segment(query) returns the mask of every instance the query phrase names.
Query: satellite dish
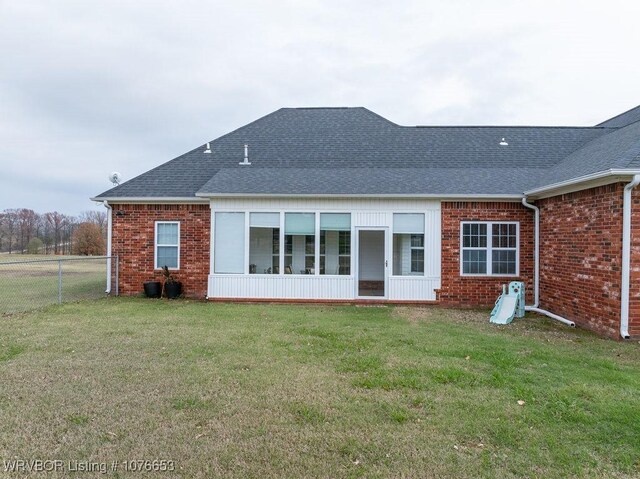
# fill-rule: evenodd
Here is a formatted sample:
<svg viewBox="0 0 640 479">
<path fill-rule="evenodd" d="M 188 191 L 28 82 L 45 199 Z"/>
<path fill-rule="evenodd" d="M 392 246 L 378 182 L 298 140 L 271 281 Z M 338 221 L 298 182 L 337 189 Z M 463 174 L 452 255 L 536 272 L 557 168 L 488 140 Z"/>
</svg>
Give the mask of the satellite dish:
<svg viewBox="0 0 640 479">
<path fill-rule="evenodd" d="M 110 181 L 115 185 L 113 186 L 117 186 L 120 184 L 122 176 L 121 175 L 119 172 L 112 172 L 109 176 L 109 181 Z"/>
</svg>

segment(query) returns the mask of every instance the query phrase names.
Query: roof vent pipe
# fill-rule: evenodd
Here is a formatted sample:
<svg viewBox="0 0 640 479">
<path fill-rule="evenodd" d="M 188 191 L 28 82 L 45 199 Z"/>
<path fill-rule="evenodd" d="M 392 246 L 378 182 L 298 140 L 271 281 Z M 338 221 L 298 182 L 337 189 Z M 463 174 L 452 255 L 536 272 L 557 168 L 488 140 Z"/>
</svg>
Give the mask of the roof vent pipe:
<svg viewBox="0 0 640 479">
<path fill-rule="evenodd" d="M 211 154 L 211 151 L 210 144 L 208 141 L 206 144 L 206 149 L 204 151 L 205 154 Z"/>
<path fill-rule="evenodd" d="M 499 144 L 501 146 L 508 146 L 508 143 L 505 138 L 502 138 Z"/>
<path fill-rule="evenodd" d="M 245 144 L 244 147 L 244 160 L 243 162 L 239 162 L 239 165 L 251 165 L 250 161 L 249 163 L 248 148 L 248 144 Z"/>
</svg>

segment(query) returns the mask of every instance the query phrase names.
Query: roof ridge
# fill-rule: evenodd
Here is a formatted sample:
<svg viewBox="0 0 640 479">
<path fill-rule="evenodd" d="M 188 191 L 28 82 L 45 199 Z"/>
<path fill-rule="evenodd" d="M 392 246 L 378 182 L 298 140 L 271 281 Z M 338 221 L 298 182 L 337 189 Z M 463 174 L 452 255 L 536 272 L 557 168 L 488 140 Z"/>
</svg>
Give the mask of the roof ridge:
<svg viewBox="0 0 640 479">
<path fill-rule="evenodd" d="M 614 120 L 631 112 L 635 110 L 640 108 L 640 104 L 636 106 L 631 108 L 608 119 L 604 120 L 604 121 L 597 124 L 594 126 L 600 126 L 606 123 Z M 634 121 L 628 124 L 634 123 L 639 120 Z M 618 127 L 611 127 L 614 128 L 620 128 Z M 627 126 L 629 125 L 624 125 Z"/>
<path fill-rule="evenodd" d="M 210 140 L 208 143 L 213 143 L 226 137 L 237 132 L 249 127 L 250 126 L 271 116 L 273 116 L 279 112 L 280 112 L 289 108 L 283 107 L 278 109 L 254 120 L 227 133 L 219 137 Z M 198 148 L 205 145 L 200 146 L 196 148 Z"/>
<path fill-rule="evenodd" d="M 560 126 L 544 125 L 540 126 L 532 125 L 416 125 L 414 126 L 401 126 L 405 128 L 479 128 L 515 128 L 530 129 L 534 128 L 539 129 L 569 129 L 592 130 L 610 130 L 614 131 L 619 128 L 613 127 L 583 126 Z"/>
<path fill-rule="evenodd" d="M 339 110 L 354 109 L 358 109 L 365 108 L 360 106 L 356 107 L 340 106 L 307 106 L 303 107 L 284 107 L 280 109 L 304 110 L 312 110 L 331 109 L 336 110 L 341 109 Z"/>
</svg>

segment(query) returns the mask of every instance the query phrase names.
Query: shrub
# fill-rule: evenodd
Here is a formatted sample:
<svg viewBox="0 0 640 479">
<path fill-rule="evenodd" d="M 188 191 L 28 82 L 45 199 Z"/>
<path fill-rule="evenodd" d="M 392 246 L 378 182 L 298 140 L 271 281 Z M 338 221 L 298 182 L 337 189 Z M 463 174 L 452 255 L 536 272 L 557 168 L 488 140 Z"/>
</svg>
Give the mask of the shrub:
<svg viewBox="0 0 640 479">
<path fill-rule="evenodd" d="M 27 246 L 27 253 L 30 254 L 40 254 L 43 246 L 43 242 L 40 238 L 36 237 L 33 237 L 29 242 Z"/>
<path fill-rule="evenodd" d="M 75 230 L 72 237 L 73 254 L 82 255 L 101 255 L 105 254 L 105 244 L 100 227 L 95 224 L 86 222 L 80 224 Z"/>
</svg>

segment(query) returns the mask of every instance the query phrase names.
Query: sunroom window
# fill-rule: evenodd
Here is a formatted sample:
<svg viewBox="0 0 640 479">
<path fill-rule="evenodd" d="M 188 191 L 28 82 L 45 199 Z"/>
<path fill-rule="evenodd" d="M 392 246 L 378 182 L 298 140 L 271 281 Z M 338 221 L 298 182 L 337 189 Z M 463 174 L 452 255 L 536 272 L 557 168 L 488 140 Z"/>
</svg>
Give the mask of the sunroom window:
<svg viewBox="0 0 640 479">
<path fill-rule="evenodd" d="M 280 221 L 280 213 L 250 213 L 249 261 L 249 274 L 279 274 Z"/>
<path fill-rule="evenodd" d="M 463 222 L 461 227 L 462 231 L 462 264 L 461 269 L 463 275 L 518 275 L 518 222 Z"/>
<path fill-rule="evenodd" d="M 215 273 L 231 273 L 240 274 L 245 272 L 245 213 L 227 212 L 216 212 L 214 226 L 215 233 L 214 238 L 214 265 Z"/>
<path fill-rule="evenodd" d="M 333 275 L 350 275 L 351 269 L 351 215 L 348 213 L 320 213 L 320 274 Z"/>
<path fill-rule="evenodd" d="M 284 274 L 315 274 L 315 213 L 285 213 L 284 262 Z"/>
<path fill-rule="evenodd" d="M 179 222 L 171 221 L 173 222 L 156 222 L 155 235 L 155 269 L 159 269 L 165 266 L 171 269 L 179 269 L 179 248 L 180 226 Z"/>
<path fill-rule="evenodd" d="M 393 274 L 398 276 L 411 275 L 424 275 L 424 262 L 425 255 L 424 246 L 425 214 L 403 213 L 395 213 L 393 217 Z"/>
</svg>

